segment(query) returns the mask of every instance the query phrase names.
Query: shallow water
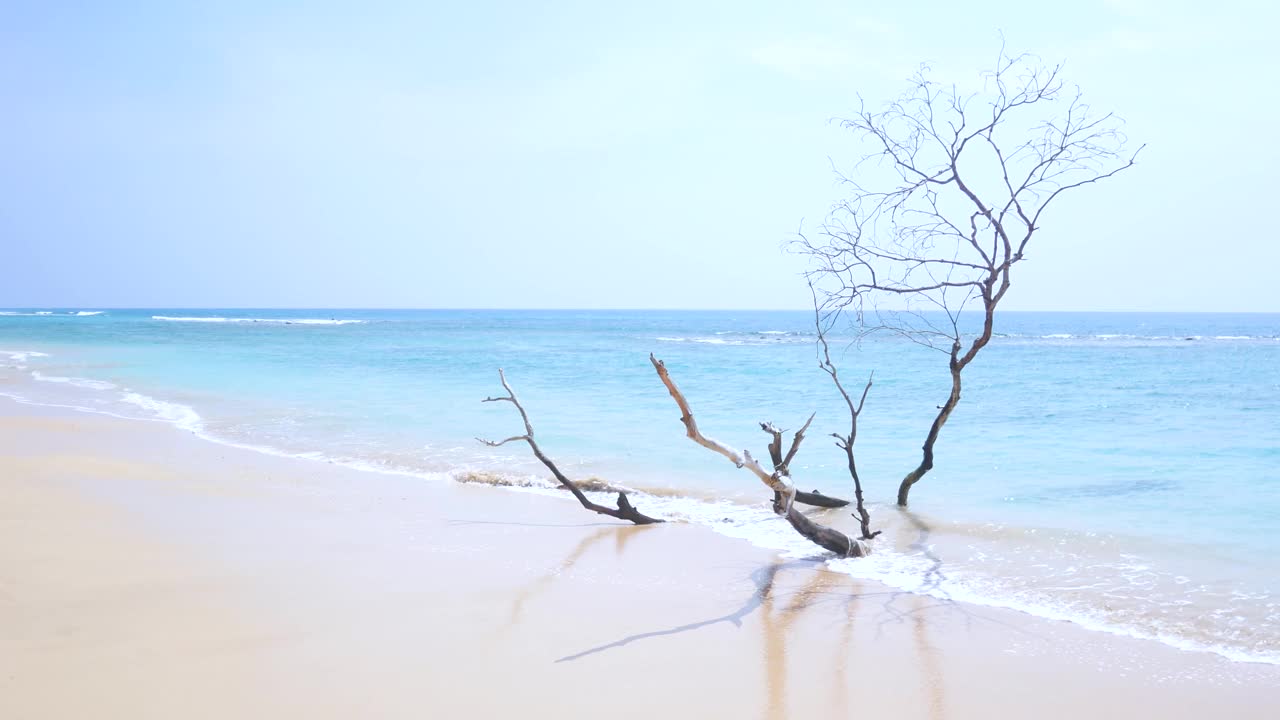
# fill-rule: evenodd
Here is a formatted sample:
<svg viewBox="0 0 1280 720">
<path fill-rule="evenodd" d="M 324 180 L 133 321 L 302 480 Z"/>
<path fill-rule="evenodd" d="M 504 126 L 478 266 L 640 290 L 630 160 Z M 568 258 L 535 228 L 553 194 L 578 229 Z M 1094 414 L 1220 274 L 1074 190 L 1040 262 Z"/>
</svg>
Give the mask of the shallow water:
<svg viewBox="0 0 1280 720">
<path fill-rule="evenodd" d="M 496 369 L 502 366 L 533 417 L 540 442 L 569 473 L 650 491 L 635 499 L 643 511 L 705 523 L 718 531 L 796 555 L 812 551 L 764 508 L 765 493 L 750 476 L 684 439 L 677 411 L 647 361 L 654 351 L 687 394 L 704 431 L 729 444 L 765 453 L 760 420 L 795 429 L 814 409 L 819 413 L 792 471 L 801 487 L 848 494 L 842 454 L 826 435 L 848 425 L 828 379 L 816 367 L 810 313 L 770 312 L 117 310 L 33 308 L 0 312 L 0 392 L 16 399 L 170 422 L 218 441 L 437 479 L 464 477 L 545 488 L 542 468 L 519 445 L 488 449 L 474 437 L 504 438 L 522 430 L 510 405 L 478 402 L 501 391 Z M 964 398 L 938 444 L 938 467 L 915 488 L 911 516 L 889 507 L 899 478 L 918 460 L 919 444 L 949 385 L 944 355 L 895 338 L 870 339 L 856 346 L 838 338 L 838 361 L 850 386 L 876 372 L 858 436 L 859 461 L 879 526 L 888 528 L 871 560 L 832 561 L 845 572 L 955 599 L 1006 606 L 1247 660 L 1280 662 L 1277 547 L 1280 525 L 1280 315 L 1008 313 L 997 322 L 1000 335 L 967 372 Z M 826 519 L 853 528 L 845 512 Z"/>
</svg>

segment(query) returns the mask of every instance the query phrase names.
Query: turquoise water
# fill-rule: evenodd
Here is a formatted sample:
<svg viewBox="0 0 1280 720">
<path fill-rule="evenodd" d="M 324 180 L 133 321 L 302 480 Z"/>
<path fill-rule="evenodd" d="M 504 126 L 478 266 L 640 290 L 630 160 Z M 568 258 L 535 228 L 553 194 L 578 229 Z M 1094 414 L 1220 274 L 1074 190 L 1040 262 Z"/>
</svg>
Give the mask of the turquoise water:
<svg viewBox="0 0 1280 720">
<path fill-rule="evenodd" d="M 169 422 L 220 442 L 442 481 L 493 476 L 549 494 L 543 471 L 522 447 L 486 448 L 475 437 L 503 438 L 521 431 L 510 405 L 479 402 L 501 392 L 496 369 L 502 367 L 531 413 L 542 445 L 575 478 L 599 477 L 637 490 L 640 508 L 795 555 L 812 556 L 813 549 L 767 512 L 759 482 L 685 439 L 678 414 L 647 360 L 656 352 L 689 397 L 704 432 L 732 445 L 765 453 L 760 420 L 795 429 L 815 409 L 818 415 L 793 471 L 800 486 L 849 495 L 842 454 L 826 435 L 848 425 L 829 381 L 816 367 L 811 315 L 803 312 L 196 310 L 32 309 L 0 312 L 0 393 L 18 400 Z M 1280 662 L 1280 417 L 1280 314 L 1007 313 L 997 323 L 1000 334 L 967 373 L 964 398 L 938 445 L 937 468 L 914 489 L 909 517 L 890 508 L 898 479 L 918 461 L 920 442 L 949 385 L 944 355 L 899 339 L 836 340 L 842 373 L 853 386 L 876 371 L 859 435 L 859 458 L 877 526 L 888 529 L 869 560 L 831 562 L 836 569 L 941 597 L 1011 607 L 1247 661 Z M 854 528 L 844 512 L 824 520 Z"/>
</svg>

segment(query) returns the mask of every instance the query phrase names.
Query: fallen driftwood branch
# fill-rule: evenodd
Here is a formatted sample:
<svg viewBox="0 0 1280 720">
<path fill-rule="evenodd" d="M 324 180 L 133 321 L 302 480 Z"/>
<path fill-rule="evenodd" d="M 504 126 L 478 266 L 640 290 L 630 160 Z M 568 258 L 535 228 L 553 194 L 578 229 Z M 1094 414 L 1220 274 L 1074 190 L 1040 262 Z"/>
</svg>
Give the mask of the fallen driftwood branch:
<svg viewBox="0 0 1280 720">
<path fill-rule="evenodd" d="M 737 467 L 749 470 L 775 493 L 773 507 L 775 513 L 786 518 L 796 531 L 819 546 L 846 557 L 861 557 L 869 554 L 869 546 L 841 532 L 814 522 L 794 507 L 797 493 L 786 467 L 797 451 L 808 423 L 796 433 L 789 451 L 784 457 L 781 453 L 781 431 L 775 436 L 777 452 L 774 458 L 781 460 L 770 474 L 748 451 L 743 450 L 741 454 L 702 434 L 697 425 L 688 402 L 672 380 L 663 362 L 651 354 L 650 361 L 682 413 L 681 422 L 685 425 L 687 437 L 699 445 L 725 457 Z M 769 432 L 772 425 L 762 425 Z"/>
<path fill-rule="evenodd" d="M 772 436 L 768 449 L 776 471 L 784 470 L 789 475 L 789 464 L 797 452 L 806 431 L 817 413 L 811 415 L 802 427 L 794 434 L 792 443 L 786 455 L 782 455 L 782 436 L 785 431 L 780 430 L 770 423 L 760 423 L 761 429 Z M 794 502 L 814 506 L 829 508 L 836 508 L 850 505 L 849 501 L 823 494 L 816 489 L 810 492 L 796 491 Z"/>
<path fill-rule="evenodd" d="M 576 484 L 564 475 L 550 458 L 544 454 L 534 439 L 534 431 L 526 411 L 517 398 L 513 390 L 506 380 L 503 371 L 499 368 L 499 378 L 508 395 L 501 397 L 487 397 L 482 402 L 510 402 L 517 408 L 526 429 L 524 435 L 513 436 L 500 441 L 494 441 L 476 438 L 480 442 L 490 447 L 499 447 L 513 441 L 524 441 L 529 445 L 536 458 L 546 466 L 560 483 L 574 495 L 583 507 L 594 512 L 641 525 L 660 523 L 665 521 L 641 514 L 630 502 L 625 492 L 619 490 L 615 508 L 599 505 L 589 500 Z"/>
</svg>

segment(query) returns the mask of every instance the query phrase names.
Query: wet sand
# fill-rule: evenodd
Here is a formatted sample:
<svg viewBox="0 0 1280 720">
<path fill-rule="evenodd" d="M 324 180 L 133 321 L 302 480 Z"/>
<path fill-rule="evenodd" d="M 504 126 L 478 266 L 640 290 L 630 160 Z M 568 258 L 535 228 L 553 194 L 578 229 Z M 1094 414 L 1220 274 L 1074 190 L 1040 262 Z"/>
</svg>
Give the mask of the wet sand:
<svg viewBox="0 0 1280 720">
<path fill-rule="evenodd" d="M 1275 717 L 1280 667 L 1235 662 L 1017 613 L 912 595 L 824 570 L 821 560 L 788 560 L 698 527 L 673 524 L 638 528 L 590 515 L 569 501 L 490 487 L 440 483 L 361 472 L 313 461 L 277 458 L 210 443 L 165 425 L 32 407 L 0 399 L 0 718 L 455 717 L 631 717 L 894 718 Z"/>
</svg>

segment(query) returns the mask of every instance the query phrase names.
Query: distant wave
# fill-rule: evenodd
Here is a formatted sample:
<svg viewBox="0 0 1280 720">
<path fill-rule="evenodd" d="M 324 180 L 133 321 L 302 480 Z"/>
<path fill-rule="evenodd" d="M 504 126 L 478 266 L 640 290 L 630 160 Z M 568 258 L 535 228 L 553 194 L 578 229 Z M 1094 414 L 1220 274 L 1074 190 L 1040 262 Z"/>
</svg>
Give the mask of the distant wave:
<svg viewBox="0 0 1280 720">
<path fill-rule="evenodd" d="M 1039 341 L 1068 344 L 1084 343 L 1113 344 L 1117 346 L 1196 342 L 1207 341 L 1248 343 L 1267 342 L 1280 342 L 1280 335 L 1219 335 L 1208 337 L 1197 335 L 1147 335 L 1125 334 L 1081 334 L 1059 333 L 1040 334 L 996 333 L 996 337 L 1001 340 L 1026 343 Z M 656 336 L 654 340 L 665 343 L 686 343 L 725 346 L 755 346 L 789 344 L 808 344 L 814 341 L 813 334 L 781 331 L 757 331 L 753 332 L 723 331 L 710 335 L 672 336 Z"/>
<path fill-rule="evenodd" d="M 63 315 L 80 317 L 93 316 L 104 314 L 105 311 L 69 311 L 65 313 L 59 313 L 52 311 L 21 312 L 17 311 L 0 311 L 0 316 L 52 316 Z"/>
<path fill-rule="evenodd" d="M 813 333 L 806 332 L 775 330 L 749 331 L 729 330 L 731 331 L 717 331 L 714 335 L 721 336 L 809 336 Z"/>
<path fill-rule="evenodd" d="M 303 318 L 295 319 L 273 318 L 238 318 L 216 317 L 190 317 L 152 316 L 151 320 L 174 322 L 209 323 L 249 323 L 299 325 L 337 325 L 364 324 L 364 320 L 342 319 L 323 319 Z"/>
<path fill-rule="evenodd" d="M 1080 343 L 1113 343 L 1119 345 L 1127 343 L 1177 343 L 1207 341 L 1242 342 L 1280 342 L 1280 335 L 1267 334 L 1255 335 L 1217 335 L 1213 336 L 1189 335 L 1148 335 L 1117 333 L 1078 334 L 1064 333 L 1031 334 L 1025 333 L 995 333 L 996 337 L 1003 340 L 1026 342 L 1041 341 Z M 655 341 L 670 343 L 687 343 L 730 346 L 788 344 L 806 344 L 814 341 L 815 333 L 777 330 L 756 331 L 721 331 L 708 335 L 667 335 L 654 337 Z"/>
<path fill-rule="evenodd" d="M 725 331 L 717 332 L 712 336 L 659 336 L 654 339 L 660 342 L 687 343 L 740 346 L 745 345 L 806 344 L 813 341 L 813 336 L 809 333 L 772 330 L 763 331 Z"/>
<path fill-rule="evenodd" d="M 997 338 L 1016 340 L 1057 340 L 1119 342 L 1133 341 L 1150 342 L 1186 342 L 1207 340 L 1222 341 L 1273 341 L 1280 340 L 1279 335 L 1217 335 L 1207 338 L 1200 335 L 1148 335 L 1113 333 L 1085 334 L 1055 333 L 1039 335 L 1015 333 L 995 333 Z"/>
<path fill-rule="evenodd" d="M 739 345 L 744 343 L 712 337 L 690 337 L 668 336 L 659 336 L 654 339 L 660 342 L 688 342 L 721 345 Z"/>
</svg>

